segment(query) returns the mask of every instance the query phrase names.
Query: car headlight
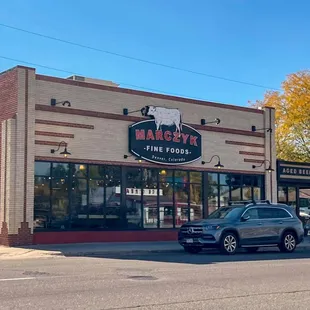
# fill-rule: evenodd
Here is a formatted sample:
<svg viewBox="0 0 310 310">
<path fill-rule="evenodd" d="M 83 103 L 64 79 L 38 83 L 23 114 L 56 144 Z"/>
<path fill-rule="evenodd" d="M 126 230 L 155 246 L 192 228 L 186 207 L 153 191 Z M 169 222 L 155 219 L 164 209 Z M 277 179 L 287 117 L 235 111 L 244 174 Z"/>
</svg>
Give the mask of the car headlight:
<svg viewBox="0 0 310 310">
<path fill-rule="evenodd" d="M 209 225 L 204 227 L 206 231 L 207 230 L 216 230 L 220 229 L 220 226 L 218 225 Z"/>
</svg>

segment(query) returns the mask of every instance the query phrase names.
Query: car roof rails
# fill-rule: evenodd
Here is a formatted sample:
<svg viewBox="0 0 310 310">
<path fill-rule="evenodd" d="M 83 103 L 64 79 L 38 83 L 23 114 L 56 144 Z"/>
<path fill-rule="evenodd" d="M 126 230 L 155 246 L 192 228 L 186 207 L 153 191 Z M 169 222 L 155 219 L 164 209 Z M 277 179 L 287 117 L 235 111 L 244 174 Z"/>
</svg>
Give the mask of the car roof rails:
<svg viewBox="0 0 310 310">
<path fill-rule="evenodd" d="M 244 200 L 242 201 L 230 201 L 229 200 L 228 205 L 246 205 L 256 203 L 252 200 L 247 200 L 249 201 Z"/>
<path fill-rule="evenodd" d="M 245 200 L 241 201 L 230 201 L 229 200 L 228 205 L 232 206 L 230 205 L 242 205 L 255 204 L 253 205 L 260 204 L 266 204 L 270 205 L 271 204 L 269 200 Z"/>
</svg>

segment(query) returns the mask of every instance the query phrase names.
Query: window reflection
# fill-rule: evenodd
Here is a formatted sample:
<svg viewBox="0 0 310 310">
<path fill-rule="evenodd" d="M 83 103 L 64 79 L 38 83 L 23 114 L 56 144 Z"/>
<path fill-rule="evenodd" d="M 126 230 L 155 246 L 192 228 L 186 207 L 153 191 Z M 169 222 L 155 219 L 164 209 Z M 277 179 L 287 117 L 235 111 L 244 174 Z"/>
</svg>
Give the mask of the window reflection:
<svg viewBox="0 0 310 310">
<path fill-rule="evenodd" d="M 105 207 L 105 216 L 106 220 L 105 223 L 106 227 L 113 229 L 122 227 L 121 220 L 121 198 L 120 200 L 121 194 L 121 171 L 120 167 L 112 166 L 107 166 L 105 173 L 106 190 Z"/>
<path fill-rule="evenodd" d="M 143 174 L 143 224 L 144 228 L 157 228 L 158 224 L 158 210 L 157 206 L 158 192 L 158 185 L 157 187 L 159 173 L 161 173 L 156 169 L 144 169 Z M 163 196 L 162 189 L 159 192 L 159 197 Z"/>
<path fill-rule="evenodd" d="M 34 202 L 34 228 L 47 228 L 50 218 L 50 178 L 48 177 L 35 177 Z"/>
<path fill-rule="evenodd" d="M 173 183 L 160 183 L 160 191 L 163 195 L 159 197 L 160 199 L 159 211 L 160 219 L 160 227 L 163 228 L 172 228 L 173 226 L 173 222 L 174 214 L 173 216 L 174 211 L 173 200 Z"/>
<path fill-rule="evenodd" d="M 68 178 L 63 178 L 61 179 L 56 179 L 52 180 L 52 210 L 51 227 L 54 227 L 64 229 L 69 228 L 69 212 L 68 208 L 69 204 L 68 185 Z"/>
<path fill-rule="evenodd" d="M 73 228 L 87 226 L 88 211 L 87 190 L 87 179 L 79 178 L 74 178 L 72 185 L 71 200 L 71 224 Z"/>
<path fill-rule="evenodd" d="M 202 184 L 205 178 L 203 173 L 195 171 L 156 169 L 137 167 L 124 167 L 104 165 L 89 165 L 85 164 L 36 162 L 35 166 L 34 213 L 34 228 L 47 229 L 51 228 L 60 229 L 84 228 L 105 229 L 168 228 L 178 227 L 189 220 L 195 220 L 203 218 L 203 205 L 208 206 L 208 214 L 222 206 L 228 205 L 229 200 L 246 200 L 262 198 L 264 186 L 264 176 L 257 176 L 233 174 L 206 173 L 207 184 Z M 293 187 L 288 189 L 289 200 L 291 205 L 296 205 L 296 191 Z M 286 199 L 286 193 L 279 188 L 279 201 Z M 122 175 L 124 180 L 123 189 L 121 185 Z M 203 201 L 203 192 L 207 201 Z"/>
<path fill-rule="evenodd" d="M 208 210 L 209 214 L 210 214 L 216 210 L 217 209 L 218 209 L 219 202 L 218 199 L 218 186 L 208 186 L 207 190 L 208 192 Z"/>
<path fill-rule="evenodd" d="M 93 180 L 93 179 L 89 181 L 89 194 L 88 192 L 89 198 L 88 210 L 89 216 L 89 224 L 91 228 L 103 228 L 104 226 L 104 181 L 102 180 Z"/>
<path fill-rule="evenodd" d="M 175 194 L 174 192 L 175 198 L 175 226 L 178 227 L 189 221 L 189 206 L 188 201 L 189 197 L 188 193 L 189 185 L 186 183 L 176 183 L 175 186 Z"/>
<path fill-rule="evenodd" d="M 190 184 L 190 220 L 196 220 L 201 219 L 203 218 L 203 214 L 202 195 L 202 185 L 200 184 Z"/>
<path fill-rule="evenodd" d="M 127 224 L 128 228 L 138 228 L 142 226 L 141 220 L 142 218 L 142 198 L 143 194 L 142 193 L 143 189 L 142 184 L 142 178 L 144 169 L 140 168 L 132 168 L 128 167 L 126 170 L 126 204 L 125 202 L 126 208 L 126 216 Z"/>
<path fill-rule="evenodd" d="M 55 179 L 64 178 L 68 178 L 69 174 L 69 164 L 59 163 L 53 163 L 52 166 L 52 177 Z"/>
<path fill-rule="evenodd" d="M 52 165 L 48 162 L 36 162 L 35 167 L 35 175 L 40 176 L 50 176 L 51 170 L 50 172 L 51 166 Z"/>
</svg>

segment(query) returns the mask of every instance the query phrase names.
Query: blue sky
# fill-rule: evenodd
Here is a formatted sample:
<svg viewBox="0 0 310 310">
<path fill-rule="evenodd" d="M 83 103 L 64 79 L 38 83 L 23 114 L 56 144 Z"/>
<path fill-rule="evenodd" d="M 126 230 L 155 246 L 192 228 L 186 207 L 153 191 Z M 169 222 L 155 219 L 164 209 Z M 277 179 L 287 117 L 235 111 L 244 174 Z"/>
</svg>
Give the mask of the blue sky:
<svg viewBox="0 0 310 310">
<path fill-rule="evenodd" d="M 310 0 L 289 1 L 285 0 L 141 0 L 90 0 L 86 1 L 70 0 L 11 0 L 2 2 L 0 12 L 0 23 L 9 25 L 117 53 L 236 80 L 279 88 L 286 75 L 299 70 L 309 69 L 310 42 L 309 38 L 310 22 L 309 16 Z M 90 77 L 100 78 L 157 90 L 164 92 L 213 101 L 246 106 L 249 100 L 261 99 L 266 89 L 224 81 L 138 62 L 49 40 L 0 26 L 1 49 L 0 56 L 3 56 L 65 70 Z M 71 74 L 37 67 L 37 73 L 65 77 Z M 0 58 L 0 72 L 19 63 Z"/>
</svg>

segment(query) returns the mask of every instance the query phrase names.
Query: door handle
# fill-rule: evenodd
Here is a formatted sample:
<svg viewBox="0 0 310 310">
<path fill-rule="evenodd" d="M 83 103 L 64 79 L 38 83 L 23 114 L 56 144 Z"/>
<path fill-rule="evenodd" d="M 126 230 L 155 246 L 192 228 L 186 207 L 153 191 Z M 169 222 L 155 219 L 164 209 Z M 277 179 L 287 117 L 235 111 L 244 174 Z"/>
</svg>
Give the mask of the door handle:
<svg viewBox="0 0 310 310">
<path fill-rule="evenodd" d="M 283 224 L 283 221 L 280 221 L 279 224 Z"/>
<path fill-rule="evenodd" d="M 257 225 L 262 225 L 262 223 L 257 223 Z"/>
</svg>

